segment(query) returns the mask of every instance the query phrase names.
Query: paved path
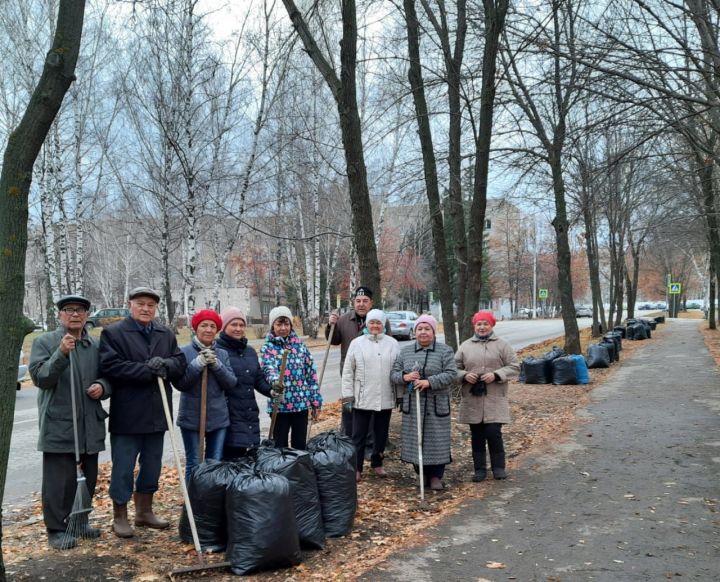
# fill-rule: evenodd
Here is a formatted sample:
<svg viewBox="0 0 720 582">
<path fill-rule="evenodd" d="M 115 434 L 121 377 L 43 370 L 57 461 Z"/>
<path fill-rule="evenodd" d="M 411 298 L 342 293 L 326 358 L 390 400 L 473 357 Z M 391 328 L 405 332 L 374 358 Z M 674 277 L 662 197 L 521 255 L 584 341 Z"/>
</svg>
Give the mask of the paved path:
<svg viewBox="0 0 720 582">
<path fill-rule="evenodd" d="M 698 331 L 698 320 L 673 320 L 665 337 L 652 341 L 618 370 L 611 380 L 593 392 L 593 402 L 582 412 L 586 422 L 579 422 L 571 437 L 543 457 L 528 460 L 505 481 L 478 485 L 492 489 L 485 498 L 466 503 L 457 515 L 428 532 L 428 544 L 404 551 L 361 578 L 368 581 L 556 581 L 720 580 L 720 375 Z M 505 564 L 503 569 L 487 568 L 489 561 Z"/>
</svg>

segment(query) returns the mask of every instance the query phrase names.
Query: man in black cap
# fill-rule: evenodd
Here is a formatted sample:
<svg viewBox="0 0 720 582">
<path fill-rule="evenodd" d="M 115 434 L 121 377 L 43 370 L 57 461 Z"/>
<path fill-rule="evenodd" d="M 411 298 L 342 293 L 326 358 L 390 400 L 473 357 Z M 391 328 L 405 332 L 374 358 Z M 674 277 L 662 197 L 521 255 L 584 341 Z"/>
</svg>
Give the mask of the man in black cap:
<svg viewBox="0 0 720 582">
<path fill-rule="evenodd" d="M 326 339 L 330 340 L 331 345 L 340 345 L 341 352 L 340 365 L 340 373 L 341 377 L 347 351 L 352 340 L 362 335 L 367 314 L 373 307 L 373 293 L 371 289 L 361 285 L 355 291 L 353 297 L 353 309 L 340 316 L 334 312 L 329 315 L 329 325 L 325 330 Z M 348 437 L 352 437 L 352 412 L 344 407 L 342 413 L 342 430 Z M 390 324 L 386 321 L 386 333 L 390 335 Z M 332 338 L 329 337 L 331 327 L 335 323 L 335 327 Z M 367 442 L 371 445 L 372 438 L 370 434 Z"/>
<path fill-rule="evenodd" d="M 31 353 L 29 367 L 33 382 L 38 387 L 39 429 L 38 450 L 43 453 L 42 493 L 43 516 L 50 546 L 57 549 L 68 549 L 76 546 L 78 540 L 66 530 L 68 517 L 72 509 L 77 483 L 75 448 L 73 432 L 73 413 L 72 392 L 74 388 L 80 461 L 90 496 L 94 495 L 98 470 L 98 453 L 105 449 L 105 419 L 107 415 L 99 401 L 110 396 L 110 384 L 99 378 L 98 340 L 88 335 L 84 328 L 91 302 L 79 295 L 66 295 L 57 302 L 60 326 L 54 331 L 43 333 L 34 340 Z M 101 534 L 98 529 L 86 526 L 76 534 L 84 538 L 97 538 Z"/>
<path fill-rule="evenodd" d="M 157 292 L 147 287 L 137 287 L 129 293 L 130 317 L 103 329 L 100 342 L 100 357 L 102 374 L 112 382 L 113 394 L 111 400 L 109 429 L 111 434 L 112 470 L 109 494 L 113 501 L 113 531 L 119 537 L 132 537 L 134 533 L 127 519 L 127 505 L 132 495 L 135 505 L 135 526 L 163 529 L 169 526 L 168 522 L 158 518 L 152 511 L 153 495 L 158 489 L 162 462 L 164 437 L 167 425 L 157 378 L 175 381 L 182 377 L 186 364 L 185 357 L 178 347 L 174 333 L 168 328 L 154 321 L 160 297 Z M 164 385 L 168 401 L 172 404 L 172 389 L 166 381 Z M 138 475 L 134 481 L 136 459 L 139 465 Z"/>
</svg>

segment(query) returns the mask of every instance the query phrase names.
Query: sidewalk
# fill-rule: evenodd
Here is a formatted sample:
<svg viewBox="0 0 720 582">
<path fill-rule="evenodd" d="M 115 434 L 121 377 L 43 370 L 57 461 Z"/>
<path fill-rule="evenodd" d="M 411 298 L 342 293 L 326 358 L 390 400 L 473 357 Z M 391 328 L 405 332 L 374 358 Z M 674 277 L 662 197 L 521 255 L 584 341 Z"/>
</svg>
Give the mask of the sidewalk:
<svg viewBox="0 0 720 582">
<path fill-rule="evenodd" d="M 555 581 L 718 580 L 720 572 L 720 375 L 698 331 L 698 320 L 672 320 L 667 334 L 624 363 L 615 376 L 593 392 L 593 400 L 568 440 L 551 447 L 545 456 L 527 460 L 507 481 L 479 485 L 493 488 L 485 498 L 465 504 L 457 515 L 429 531 L 421 545 L 407 550 L 365 574 L 360 580 L 407 581 Z"/>
</svg>

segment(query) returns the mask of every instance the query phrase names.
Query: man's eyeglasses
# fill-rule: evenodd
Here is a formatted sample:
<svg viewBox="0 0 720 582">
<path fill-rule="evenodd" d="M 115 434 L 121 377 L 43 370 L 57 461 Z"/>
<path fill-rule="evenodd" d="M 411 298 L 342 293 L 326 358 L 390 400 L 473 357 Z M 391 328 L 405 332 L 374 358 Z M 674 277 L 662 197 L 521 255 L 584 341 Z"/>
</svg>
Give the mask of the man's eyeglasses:
<svg viewBox="0 0 720 582">
<path fill-rule="evenodd" d="M 61 309 L 61 313 L 62 312 L 69 315 L 74 314 L 82 315 L 86 313 L 87 313 L 87 309 L 84 307 L 65 307 Z"/>
</svg>

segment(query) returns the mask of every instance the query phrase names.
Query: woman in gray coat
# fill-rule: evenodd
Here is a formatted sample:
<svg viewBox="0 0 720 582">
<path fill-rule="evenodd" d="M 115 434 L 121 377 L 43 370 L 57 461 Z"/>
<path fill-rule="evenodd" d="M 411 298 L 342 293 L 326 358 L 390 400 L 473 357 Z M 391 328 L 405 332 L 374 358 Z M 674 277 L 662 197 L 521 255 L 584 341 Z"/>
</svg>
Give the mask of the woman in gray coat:
<svg viewBox="0 0 720 582">
<path fill-rule="evenodd" d="M 508 380 L 518 376 L 520 362 L 513 348 L 505 341 L 497 337 L 493 331 L 496 321 L 491 311 L 479 311 L 472 318 L 474 336 L 462 343 L 455 357 L 458 370 L 458 378 L 462 383 L 462 397 L 458 421 L 470 425 L 474 472 L 473 481 L 479 482 L 487 479 L 486 454 L 486 443 L 489 450 L 492 470 L 494 479 L 507 479 L 504 445 L 502 434 L 502 424 L 510 423 L 510 408 L 508 396 Z"/>
<path fill-rule="evenodd" d="M 451 462 L 451 441 L 450 390 L 455 382 L 457 370 L 452 349 L 445 344 L 436 342 L 437 321 L 431 315 L 422 315 L 415 322 L 416 341 L 404 346 L 393 366 L 391 380 L 395 383 L 420 391 L 420 411 L 422 430 L 421 438 L 423 458 L 423 473 L 431 489 L 436 491 L 445 488 L 442 479 L 446 464 Z M 413 464 L 417 473 L 419 471 L 418 436 L 415 393 L 406 388 L 399 404 L 402 412 L 401 451 L 401 460 Z"/>
</svg>

